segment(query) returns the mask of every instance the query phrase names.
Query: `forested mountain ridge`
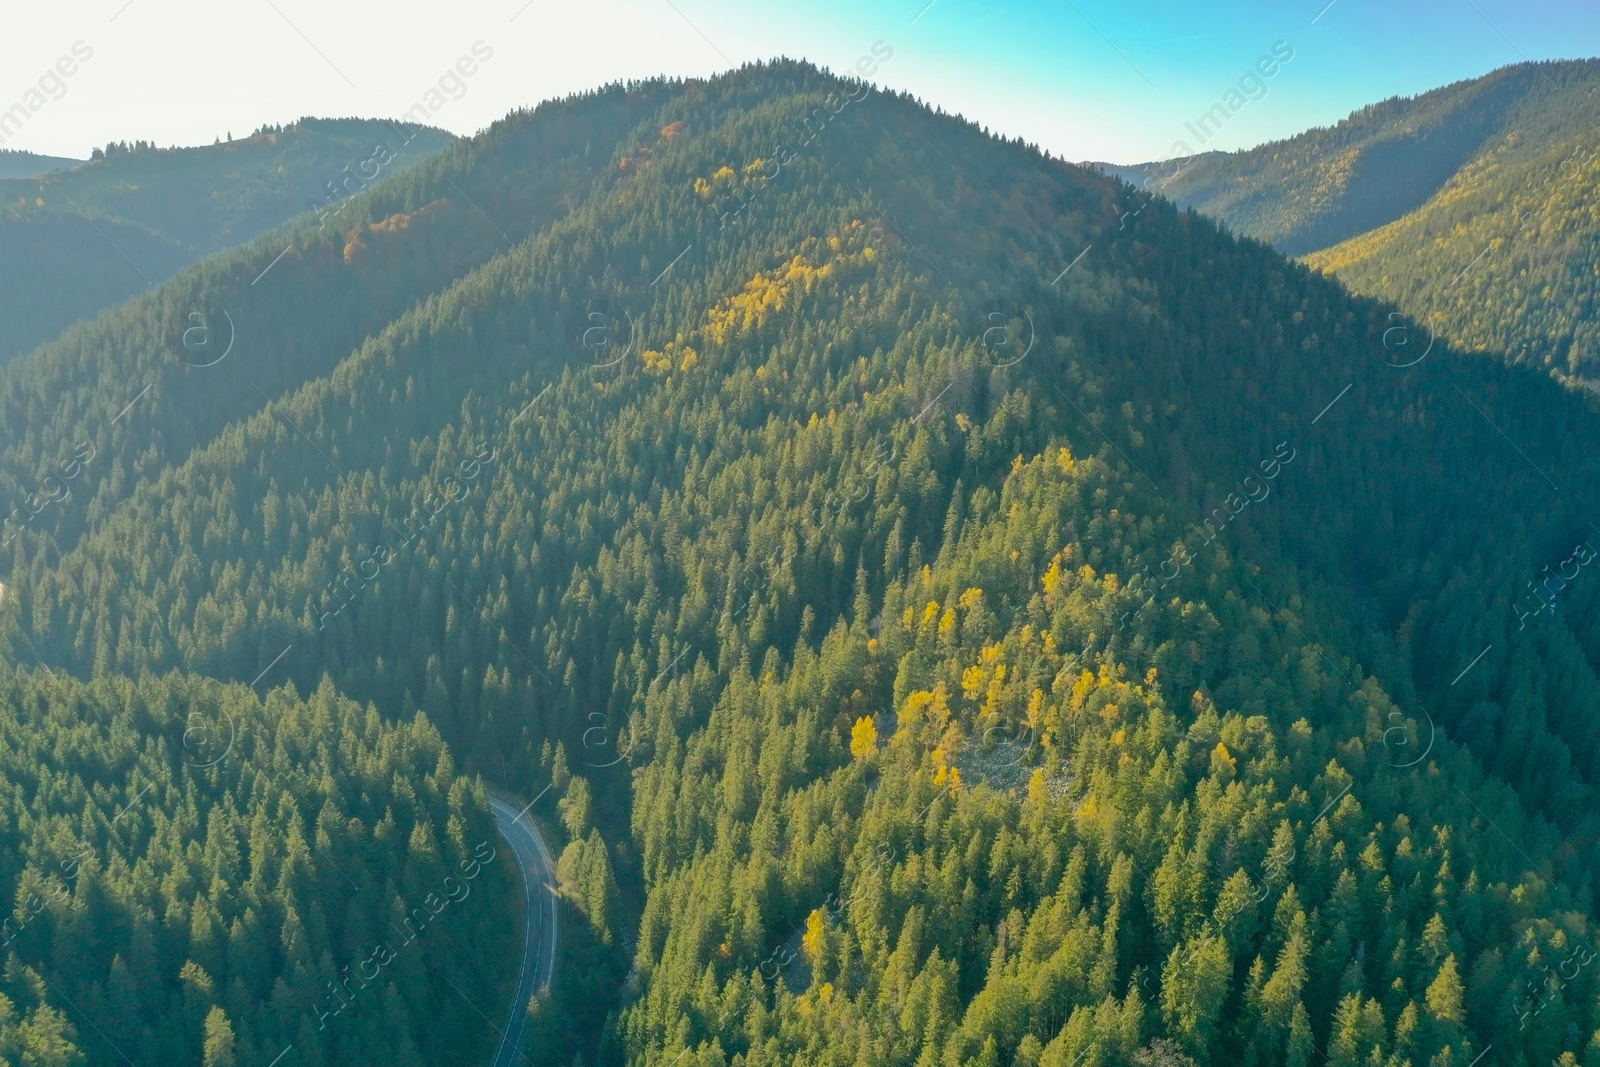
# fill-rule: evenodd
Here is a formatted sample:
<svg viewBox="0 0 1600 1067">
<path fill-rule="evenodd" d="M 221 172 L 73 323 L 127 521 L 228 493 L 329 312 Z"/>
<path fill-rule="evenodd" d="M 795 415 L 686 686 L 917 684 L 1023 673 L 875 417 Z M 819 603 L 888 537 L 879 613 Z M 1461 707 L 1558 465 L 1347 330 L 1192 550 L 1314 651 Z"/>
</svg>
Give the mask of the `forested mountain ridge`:
<svg viewBox="0 0 1600 1067">
<path fill-rule="evenodd" d="M 1396 97 L 1362 108 L 1330 127 L 1317 127 L 1287 139 L 1229 153 L 1213 151 L 1161 163 L 1109 168 L 1137 185 L 1145 183 L 1179 204 L 1223 219 L 1235 232 L 1266 241 L 1290 255 L 1306 255 L 1400 218 L 1435 195 L 1462 168 L 1516 129 L 1546 139 L 1555 134 L 1573 135 L 1586 129 L 1579 117 L 1551 106 L 1579 86 L 1586 96 L 1600 64 L 1592 62 L 1518 64 L 1413 97 Z M 1567 91 L 1551 92 L 1552 77 Z"/>
<path fill-rule="evenodd" d="M 93 159 L 65 170 L 37 166 L 32 174 L 5 174 L 0 185 L 0 363 L 57 336 L 64 328 L 149 288 L 205 256 L 241 244 L 329 199 L 346 196 L 385 174 L 407 170 L 455 140 L 448 132 L 414 124 L 354 119 L 332 120 L 305 119 L 289 125 L 261 129 L 249 137 L 205 147 L 160 149 L 146 143 L 115 143 L 94 151 Z"/>
<path fill-rule="evenodd" d="M 85 160 L 48 156 L 11 149 L 0 149 L 0 179 L 22 179 L 40 177 L 52 171 L 71 169 L 81 164 Z"/>
<path fill-rule="evenodd" d="M 612 179 L 589 153 L 590 140 L 620 138 L 633 121 L 629 104 L 618 91 L 579 109 L 577 100 L 553 102 L 509 118 L 408 171 L 343 199 L 329 198 L 317 210 L 237 250 L 205 260 L 154 291 L 82 324 L 9 367 L 0 383 L 0 421 L 10 429 L 0 444 L 0 492 L 5 500 L 0 539 L 9 554 L 25 539 L 70 543 L 132 490 L 273 397 L 327 373 L 399 314 L 490 257 L 514 234 L 524 238 Z"/>
<path fill-rule="evenodd" d="M 1261 239 L 1336 275 L 1356 290 L 1390 301 L 1460 348 L 1497 353 L 1584 380 L 1600 378 L 1600 338 L 1594 333 L 1596 219 L 1591 198 L 1600 164 L 1600 60 L 1519 64 L 1411 98 L 1396 98 L 1363 108 L 1335 125 L 1242 151 L 1110 170 L 1224 221 L 1233 231 Z M 1406 356 L 1415 358 L 1427 344 L 1426 337 Z"/>
<path fill-rule="evenodd" d="M 551 996 L 536 999 L 529 1046 L 550 1062 L 757 1064 L 1339 1064 L 1600 1063 L 1594 968 L 1597 611 L 1580 547 L 1593 501 L 1577 474 L 1600 441 L 1595 405 L 1540 373 L 1450 351 L 1402 368 L 1389 331 L 1416 327 L 1274 252 L 1122 184 L 806 64 L 779 61 L 701 83 L 645 82 L 568 103 L 571 112 L 616 107 L 617 141 L 590 147 L 594 179 L 546 224 L 489 235 L 486 251 L 258 410 L 217 413 L 189 450 L 168 448 L 73 536 L 18 538 L 0 610 L 11 655 L 84 678 L 177 670 L 247 683 L 268 667 L 306 692 L 329 686 L 402 722 L 422 712 L 465 765 L 549 781 L 561 797 L 563 890 L 582 921 Z M 486 190 L 518 188 L 521 176 L 484 151 L 451 178 L 492 219 Z M 339 265 L 304 258 L 305 294 Z"/>
</svg>

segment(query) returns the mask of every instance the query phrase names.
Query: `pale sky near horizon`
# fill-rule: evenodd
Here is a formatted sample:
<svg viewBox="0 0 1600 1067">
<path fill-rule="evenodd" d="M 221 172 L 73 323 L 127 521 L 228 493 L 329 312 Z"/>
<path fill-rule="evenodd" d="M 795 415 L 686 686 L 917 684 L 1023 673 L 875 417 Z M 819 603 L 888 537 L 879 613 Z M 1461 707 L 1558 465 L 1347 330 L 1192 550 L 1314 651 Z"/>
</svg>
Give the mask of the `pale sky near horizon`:
<svg viewBox="0 0 1600 1067">
<path fill-rule="evenodd" d="M 301 117 L 399 117 L 475 46 L 491 53 L 429 122 L 468 135 L 519 107 L 611 82 L 659 75 L 706 76 L 750 60 L 787 54 L 846 74 L 864 54 L 892 52 L 870 78 L 1067 158 L 1133 162 L 1167 157 L 1188 122 L 1218 102 L 1260 58 L 1287 46 L 1294 56 L 1205 148 L 1237 149 L 1336 121 L 1357 107 L 1398 94 L 1412 94 L 1524 60 L 1600 56 L 1600 5 L 1564 0 L 1258 0 L 1210 6 L 1167 0 L 1047 0 L 999 3 L 972 0 L 808 0 L 780 5 L 729 0 L 474 0 L 316 3 L 312 0 L 83 0 L 10 10 L 0 48 L 0 114 L 20 104 L 30 111 L 3 146 L 77 158 L 113 139 L 193 146 Z M 65 56 L 71 76 L 48 75 Z"/>
</svg>

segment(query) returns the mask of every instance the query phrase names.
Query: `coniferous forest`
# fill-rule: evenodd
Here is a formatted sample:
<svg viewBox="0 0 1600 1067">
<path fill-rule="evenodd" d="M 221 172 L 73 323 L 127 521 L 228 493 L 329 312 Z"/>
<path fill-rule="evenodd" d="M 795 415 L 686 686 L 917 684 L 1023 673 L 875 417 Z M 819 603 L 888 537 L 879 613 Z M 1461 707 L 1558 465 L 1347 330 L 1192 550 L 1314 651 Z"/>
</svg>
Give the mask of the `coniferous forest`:
<svg viewBox="0 0 1600 1067">
<path fill-rule="evenodd" d="M 1538 367 L 1593 388 L 1600 380 L 1600 359 L 1595 355 L 1595 247 L 1597 223 L 1592 196 L 1600 166 L 1595 136 L 1600 115 L 1600 61 L 1520 63 L 1412 97 L 1396 97 L 1364 107 L 1335 124 L 1237 153 L 1206 152 L 1128 168 L 1109 168 L 1139 185 L 1219 218 L 1240 234 L 1258 238 L 1335 275 L 1356 291 L 1392 302 L 1424 327 L 1417 345 L 1406 351 L 1407 336 L 1391 334 L 1396 363 L 1415 358 L 1436 335 L 1466 351 L 1487 353 Z"/>
<path fill-rule="evenodd" d="M 523 111 L 71 327 L 0 370 L 0 647 L 0 885 L 10 895 L 0 993 L 0 1060 L 31 1065 L 481 1064 L 509 1041 L 539 1067 L 1473 1067 L 1600 1067 L 1600 591 L 1596 397 L 1499 347 L 1427 341 L 1427 324 L 1187 207 L 871 84 L 784 59 L 710 78 L 619 83 Z M 545 888 L 498 825 L 502 804 L 549 845 L 557 927 L 549 975 L 522 1004 L 518 959 Z"/>
</svg>

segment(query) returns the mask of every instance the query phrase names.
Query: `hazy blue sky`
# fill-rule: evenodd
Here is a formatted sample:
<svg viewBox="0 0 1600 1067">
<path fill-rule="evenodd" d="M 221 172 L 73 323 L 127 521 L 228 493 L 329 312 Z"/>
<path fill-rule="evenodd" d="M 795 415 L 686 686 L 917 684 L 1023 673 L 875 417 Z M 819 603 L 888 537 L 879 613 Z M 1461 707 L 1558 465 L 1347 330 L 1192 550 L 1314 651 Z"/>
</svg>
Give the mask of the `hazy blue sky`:
<svg viewBox="0 0 1600 1067">
<path fill-rule="evenodd" d="M 477 42 L 492 55 L 430 121 L 459 133 L 472 133 L 513 108 L 621 78 L 709 74 L 745 60 L 783 55 L 803 57 L 844 72 L 861 56 L 893 49 L 872 78 L 1070 158 L 1130 162 L 1168 156 L 1178 138 L 1195 144 L 1183 125 L 1216 103 L 1279 41 L 1294 54 L 1206 148 L 1247 146 L 1336 120 L 1358 106 L 1396 94 L 1412 94 L 1521 60 L 1600 56 L 1600 3 L 1563 0 L 1248 0 L 1226 5 L 1162 0 L 1044 0 L 1002 3 L 953 0 L 807 0 L 779 5 L 728 0 L 399 0 L 383 3 L 355 0 L 87 0 L 62 5 L 14 5 L 0 41 L 0 111 L 38 103 L 5 146 L 77 157 L 113 138 L 191 145 L 306 115 L 395 117 L 409 109 Z M 42 74 L 79 43 L 93 56 L 35 93 Z"/>
</svg>

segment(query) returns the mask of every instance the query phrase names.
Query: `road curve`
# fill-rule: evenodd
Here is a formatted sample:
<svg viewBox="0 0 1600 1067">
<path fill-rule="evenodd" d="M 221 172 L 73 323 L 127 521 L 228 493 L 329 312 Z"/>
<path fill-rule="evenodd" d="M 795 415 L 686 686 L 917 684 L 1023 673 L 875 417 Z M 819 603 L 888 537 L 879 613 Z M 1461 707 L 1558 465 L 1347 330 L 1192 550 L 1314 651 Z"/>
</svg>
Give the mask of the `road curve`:
<svg viewBox="0 0 1600 1067">
<path fill-rule="evenodd" d="M 536 989 L 548 989 L 552 981 L 557 950 L 558 904 L 555 868 L 548 849 L 525 809 L 521 811 L 498 796 L 490 796 L 497 827 L 516 858 L 524 891 L 524 942 L 516 988 L 508 1019 L 491 1062 L 492 1067 L 512 1067 L 521 1057 L 519 1049 L 528 1005 Z"/>
</svg>

